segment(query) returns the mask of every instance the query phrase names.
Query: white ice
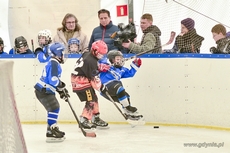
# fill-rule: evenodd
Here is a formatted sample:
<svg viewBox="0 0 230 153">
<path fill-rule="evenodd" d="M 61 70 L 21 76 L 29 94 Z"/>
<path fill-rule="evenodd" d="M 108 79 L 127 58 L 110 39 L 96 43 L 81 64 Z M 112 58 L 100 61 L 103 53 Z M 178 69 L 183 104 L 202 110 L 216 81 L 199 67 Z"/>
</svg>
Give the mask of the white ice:
<svg viewBox="0 0 230 153">
<path fill-rule="evenodd" d="M 22 127 L 27 148 L 28 153 L 230 153 L 230 131 L 197 128 L 185 127 L 160 126 L 158 130 L 149 125 L 137 126 L 132 129 L 130 125 L 122 124 L 109 124 L 110 128 L 101 130 L 97 129 L 96 131 L 97 137 L 93 138 L 84 137 L 79 129 L 77 124 L 59 124 L 59 128 L 66 133 L 66 139 L 64 142 L 56 143 L 46 143 L 46 136 L 45 138 L 46 130 L 46 124 L 23 124 Z M 198 146 L 184 147 L 185 143 L 197 143 Z M 220 146 L 219 147 L 215 146 L 215 143 Z"/>
</svg>

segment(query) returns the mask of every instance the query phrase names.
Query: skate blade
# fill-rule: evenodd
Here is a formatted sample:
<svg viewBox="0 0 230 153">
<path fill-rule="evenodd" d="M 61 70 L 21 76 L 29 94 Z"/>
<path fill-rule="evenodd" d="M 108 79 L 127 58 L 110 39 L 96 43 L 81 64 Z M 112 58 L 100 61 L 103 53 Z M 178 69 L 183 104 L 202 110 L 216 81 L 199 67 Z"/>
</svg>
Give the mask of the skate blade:
<svg viewBox="0 0 230 153">
<path fill-rule="evenodd" d="M 46 142 L 49 143 L 55 143 L 62 142 L 67 138 L 64 137 L 60 138 L 48 137 L 47 136 Z"/>
<path fill-rule="evenodd" d="M 144 125 L 145 123 L 145 122 L 144 118 L 140 118 L 139 120 L 134 120 L 128 119 L 127 121 L 131 126 L 132 128 L 139 125 Z"/>
</svg>

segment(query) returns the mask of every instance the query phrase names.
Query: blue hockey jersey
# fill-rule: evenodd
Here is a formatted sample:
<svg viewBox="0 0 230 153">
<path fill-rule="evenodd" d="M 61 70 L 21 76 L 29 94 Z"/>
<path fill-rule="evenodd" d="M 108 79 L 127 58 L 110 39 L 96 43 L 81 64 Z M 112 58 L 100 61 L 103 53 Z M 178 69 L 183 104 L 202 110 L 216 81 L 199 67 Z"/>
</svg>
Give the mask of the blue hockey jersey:
<svg viewBox="0 0 230 153">
<path fill-rule="evenodd" d="M 123 78 L 128 78 L 133 77 L 136 73 L 138 69 L 138 67 L 133 63 L 130 64 L 131 68 L 129 69 L 125 67 L 118 68 L 113 66 L 111 66 L 109 70 L 106 72 L 100 72 L 100 77 L 102 84 L 106 85 L 107 84 L 113 81 L 119 81 Z"/>
<path fill-rule="evenodd" d="M 40 79 L 36 84 L 34 87 L 38 90 L 41 91 L 45 89 L 46 93 L 55 94 L 55 92 L 61 81 L 60 80 L 61 75 L 62 71 L 62 69 L 59 62 L 56 59 L 52 58 L 51 59 L 48 63 L 47 63 L 42 72 L 42 75 Z"/>
<path fill-rule="evenodd" d="M 37 53 L 37 59 L 38 59 L 40 63 L 44 63 L 48 62 L 51 58 L 52 54 L 50 50 L 49 49 L 49 45 L 46 46 L 40 49 L 43 49 Z"/>
</svg>

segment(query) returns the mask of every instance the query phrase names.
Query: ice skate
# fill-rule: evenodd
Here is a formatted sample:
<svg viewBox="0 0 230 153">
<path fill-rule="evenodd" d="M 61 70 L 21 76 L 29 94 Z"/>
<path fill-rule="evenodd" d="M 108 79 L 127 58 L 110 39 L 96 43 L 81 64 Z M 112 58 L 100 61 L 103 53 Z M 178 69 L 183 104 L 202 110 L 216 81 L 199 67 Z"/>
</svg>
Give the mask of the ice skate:
<svg viewBox="0 0 230 153">
<path fill-rule="evenodd" d="M 133 120 L 138 120 L 142 118 L 143 118 L 143 116 L 137 112 L 137 108 L 136 107 L 128 106 L 124 108 L 124 113 L 127 117 L 128 119 Z"/>
<path fill-rule="evenodd" d="M 87 118 L 83 117 L 81 117 L 80 120 L 81 127 L 85 130 L 89 131 L 92 130 L 96 130 L 96 126 L 90 122 Z"/>
<path fill-rule="evenodd" d="M 47 133 L 51 133 L 51 129 L 49 125 L 47 125 Z M 65 133 L 65 132 L 59 130 L 59 132 L 63 134 L 64 137 Z"/>
<path fill-rule="evenodd" d="M 46 142 L 50 143 L 57 142 L 61 142 L 65 140 L 65 133 L 59 130 L 58 126 L 55 124 L 51 126 L 50 129 L 51 130 L 47 130 L 46 137 L 47 137 Z"/>
<path fill-rule="evenodd" d="M 99 114 L 95 114 L 97 115 L 94 115 L 92 119 L 92 123 L 99 129 L 108 129 L 109 128 L 108 123 L 104 121 L 101 119 L 100 120 Z"/>
</svg>

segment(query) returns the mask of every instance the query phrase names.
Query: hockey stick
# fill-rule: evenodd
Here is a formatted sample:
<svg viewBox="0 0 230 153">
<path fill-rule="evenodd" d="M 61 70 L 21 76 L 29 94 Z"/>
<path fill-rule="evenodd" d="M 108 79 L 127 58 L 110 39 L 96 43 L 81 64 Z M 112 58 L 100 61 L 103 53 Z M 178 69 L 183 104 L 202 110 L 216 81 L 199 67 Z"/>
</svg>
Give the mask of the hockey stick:
<svg viewBox="0 0 230 153">
<path fill-rule="evenodd" d="M 34 46 L 33 39 L 31 39 L 32 50 L 34 54 Z"/>
<path fill-rule="evenodd" d="M 121 110 L 117 105 L 113 99 L 112 98 L 106 90 L 105 94 L 106 92 L 106 95 L 109 99 L 115 106 L 125 119 L 126 120 L 130 120 L 128 118 Z"/>
<path fill-rule="evenodd" d="M 135 54 L 135 55 L 125 59 L 125 61 L 128 61 L 129 60 L 137 57 L 150 52 L 156 49 L 158 49 L 162 47 L 164 47 L 172 43 L 174 40 L 176 33 L 173 31 L 171 31 L 170 37 L 169 41 L 165 44 L 160 46 L 153 49 L 138 53 L 139 54 Z"/>
<path fill-rule="evenodd" d="M 106 92 L 106 95 L 109 99 L 114 105 L 122 115 L 129 124 L 131 124 L 131 127 L 135 127 L 137 125 L 141 125 L 145 124 L 145 121 L 136 120 L 132 120 L 127 117 L 126 114 L 125 115 L 117 105 L 116 103 L 112 98 L 106 90 L 105 94 Z"/>
<path fill-rule="evenodd" d="M 78 124 L 80 129 L 81 129 L 82 132 L 85 137 L 96 137 L 96 134 L 93 132 L 88 132 L 84 131 L 84 130 L 75 112 L 69 100 L 69 99 L 68 97 L 66 101 L 68 102 L 68 103 L 71 109 L 72 113 L 73 113 L 76 120 Z"/>
</svg>

